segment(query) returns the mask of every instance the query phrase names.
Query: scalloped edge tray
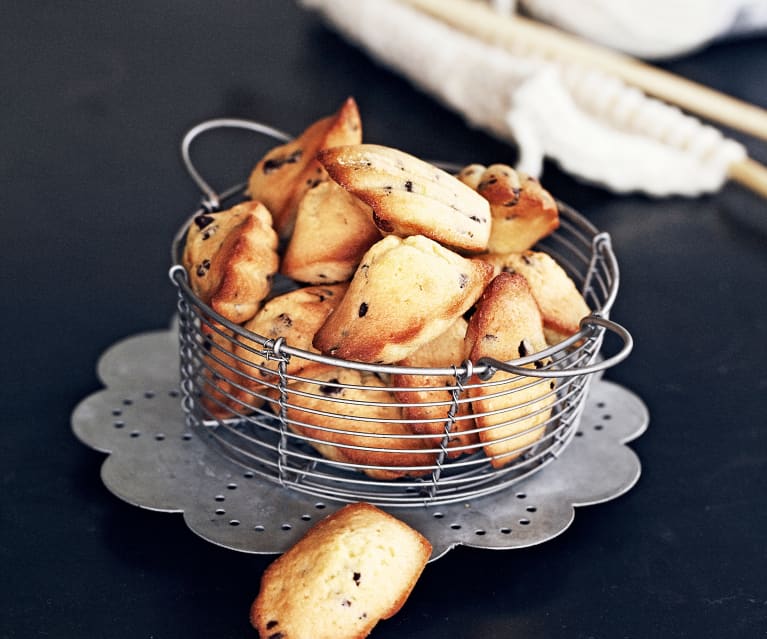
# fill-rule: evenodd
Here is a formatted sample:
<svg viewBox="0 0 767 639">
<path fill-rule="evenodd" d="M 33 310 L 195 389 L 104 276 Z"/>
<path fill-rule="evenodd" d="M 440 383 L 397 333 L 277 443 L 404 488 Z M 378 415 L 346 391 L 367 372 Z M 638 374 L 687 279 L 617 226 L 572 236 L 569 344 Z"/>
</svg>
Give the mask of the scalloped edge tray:
<svg viewBox="0 0 767 639">
<path fill-rule="evenodd" d="M 316 521 L 340 508 L 343 504 L 294 491 L 259 478 L 217 452 L 186 427 L 178 387 L 178 349 L 176 325 L 167 330 L 142 333 L 117 342 L 102 354 L 96 371 L 106 388 L 83 399 L 72 413 L 72 429 L 85 445 L 109 455 L 101 467 L 101 480 L 114 495 L 131 504 L 156 511 L 182 514 L 189 529 L 214 544 L 246 553 L 280 554 L 293 545 Z M 650 421 L 646 406 L 637 396 L 621 386 L 596 377 L 592 383 L 577 433 L 557 460 L 505 490 L 476 499 L 448 505 L 385 509 L 424 534 L 433 545 L 432 561 L 459 545 L 491 549 L 520 548 L 542 543 L 564 532 L 575 518 L 575 507 L 603 503 L 627 493 L 639 479 L 642 464 L 627 444 L 644 433 Z"/>
</svg>

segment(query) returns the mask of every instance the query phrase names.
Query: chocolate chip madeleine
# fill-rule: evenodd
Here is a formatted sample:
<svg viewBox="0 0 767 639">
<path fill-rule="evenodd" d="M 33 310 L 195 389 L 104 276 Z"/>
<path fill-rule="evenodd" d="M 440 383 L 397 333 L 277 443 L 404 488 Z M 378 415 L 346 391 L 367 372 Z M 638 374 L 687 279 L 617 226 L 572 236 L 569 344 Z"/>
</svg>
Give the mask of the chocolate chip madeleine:
<svg viewBox="0 0 767 639">
<path fill-rule="evenodd" d="M 347 288 L 346 283 L 326 286 L 311 286 L 300 288 L 270 299 L 244 327 L 248 331 L 269 339 L 275 340 L 281 338 L 290 346 L 310 352 L 319 352 L 311 346 L 316 332 L 340 301 Z M 238 357 L 238 368 L 249 378 L 255 378 L 251 383 L 259 387 L 258 380 L 276 384 L 278 360 L 261 355 L 263 347 L 257 342 L 244 336 L 239 336 L 233 353 Z M 308 374 L 324 365 L 295 355 L 287 362 L 286 371 L 290 375 Z"/>
<path fill-rule="evenodd" d="M 431 164 L 394 148 L 372 144 L 360 144 L 325 149 L 318 154 L 319 160 L 333 179 L 373 208 L 373 220 L 382 233 L 404 236 L 422 235 L 460 252 L 478 252 L 486 250 L 490 232 L 490 210 L 487 200 L 453 176 Z"/>
<path fill-rule="evenodd" d="M 487 383 L 470 385 L 469 391 L 480 439 L 493 467 L 502 468 L 529 450 L 544 434 L 554 398 L 553 382 L 544 378 L 522 376 L 498 370 Z M 490 284 L 477 304 L 476 310 L 470 319 L 466 337 L 466 344 L 470 359 L 475 362 L 484 357 L 490 357 L 505 362 L 536 353 L 546 347 L 540 312 L 526 280 L 520 274 L 500 273 Z M 546 361 L 537 361 L 526 366 L 534 368 L 546 365 Z"/>
<path fill-rule="evenodd" d="M 455 409 L 455 414 L 446 443 L 449 458 L 455 458 L 466 452 L 471 452 L 473 446 L 478 440 L 474 427 L 470 403 L 463 402 L 454 407 L 452 391 L 446 388 L 456 384 L 456 376 L 431 374 L 421 375 L 398 373 L 392 376 L 395 398 L 405 404 L 402 415 L 409 420 L 413 420 L 410 427 L 414 433 L 436 435 L 428 441 L 430 445 L 436 448 L 442 444 L 449 413 Z M 401 361 L 400 366 L 429 369 L 460 366 L 465 358 L 465 338 L 468 322 L 460 316 L 447 330 Z"/>
<path fill-rule="evenodd" d="M 257 163 L 249 178 L 247 192 L 251 198 L 261 200 L 273 215 L 275 228 L 282 239 L 288 237 L 292 231 L 299 203 L 306 192 L 318 183 L 327 179 L 327 174 L 316 158 L 317 151 L 334 146 L 360 143 L 362 134 L 361 122 L 356 102 L 350 97 L 335 114 L 318 120 L 310 126 L 296 139 L 272 149 Z"/>
<path fill-rule="evenodd" d="M 541 312 L 546 340 L 551 345 L 556 344 L 580 330 L 580 320 L 590 314 L 589 307 L 573 281 L 552 256 L 540 251 L 525 251 L 520 253 L 490 254 L 483 257 L 500 271 L 520 273 L 527 280 Z"/>
<path fill-rule="evenodd" d="M 314 374 L 312 381 L 299 381 L 289 386 L 286 413 L 289 428 L 294 432 L 311 438 L 308 442 L 328 460 L 350 464 L 382 467 L 362 469 L 371 478 L 389 480 L 404 476 L 428 475 L 430 469 L 417 468 L 432 465 L 437 454 L 423 450 L 429 448 L 424 439 L 413 437 L 410 428 L 402 421 L 402 411 L 388 387 L 374 374 L 352 369 L 329 367 Z M 403 468 L 413 466 L 414 470 Z"/>
<path fill-rule="evenodd" d="M 189 277 L 190 286 L 197 296 L 224 317 L 235 323 L 241 323 L 253 317 L 263 299 L 270 293 L 272 277 L 278 270 L 277 236 L 272 227 L 272 217 L 262 202 L 248 201 L 221 212 L 199 214 L 195 217 L 188 230 L 182 261 Z"/>
<path fill-rule="evenodd" d="M 333 181 L 327 180 L 308 190 L 299 204 L 295 225 L 281 263 L 281 273 L 298 281 L 313 284 L 327 284 L 350 280 L 364 253 L 376 242 L 381 239 L 381 234 L 373 222 L 370 207 Z"/>
<path fill-rule="evenodd" d="M 558 228 L 559 224 L 559 214 L 556 202 L 546 189 L 542 187 L 539 181 L 504 164 L 495 164 L 487 167 L 477 164 L 466 166 L 458 175 L 458 179 L 472 188 L 489 201 L 492 218 L 491 231 L 487 247 L 488 252 L 516 252 L 526 250 Z"/>
<path fill-rule="evenodd" d="M 262 639 L 362 639 L 368 636 L 379 621 L 393 616 L 401 609 L 417 582 L 432 552 L 431 543 L 413 528 L 391 515 L 367 503 L 354 503 L 344 507 L 315 525 L 293 546 L 270 565 L 262 576 L 259 592 L 251 608 L 250 621 Z"/>
<path fill-rule="evenodd" d="M 465 258 L 423 236 L 414 236 L 403 239 L 391 234 L 375 244 L 364 256 L 342 300 L 315 336 L 314 346 L 325 354 L 363 362 L 378 363 L 398 362 L 442 333 L 473 305 L 492 276 L 493 267 L 481 260 Z"/>
</svg>

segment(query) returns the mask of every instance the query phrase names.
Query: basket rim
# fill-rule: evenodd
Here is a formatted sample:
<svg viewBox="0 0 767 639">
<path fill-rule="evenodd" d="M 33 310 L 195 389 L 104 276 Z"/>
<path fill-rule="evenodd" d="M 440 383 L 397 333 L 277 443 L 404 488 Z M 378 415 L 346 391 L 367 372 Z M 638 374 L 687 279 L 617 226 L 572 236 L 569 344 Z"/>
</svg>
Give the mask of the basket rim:
<svg viewBox="0 0 767 639">
<path fill-rule="evenodd" d="M 494 360 L 473 362 L 467 360 L 447 368 L 431 367 L 411 367 L 393 363 L 389 364 L 369 363 L 316 353 L 290 345 L 281 338 L 275 340 L 256 333 L 224 317 L 203 301 L 192 291 L 188 281 L 188 274 L 181 260 L 186 234 L 195 217 L 212 211 L 204 203 L 180 226 L 173 240 L 171 251 L 172 265 L 169 270 L 169 278 L 204 315 L 231 332 L 232 338 L 239 341 L 246 350 L 250 347 L 237 338 L 242 338 L 269 350 L 275 358 L 297 357 L 309 362 L 383 374 L 451 376 L 468 381 L 475 375 L 481 378 L 489 378 L 498 368 L 521 375 L 536 377 L 560 377 L 582 372 L 582 369 L 561 370 L 556 367 L 556 355 L 579 342 L 589 342 L 602 333 L 599 327 L 613 330 L 627 343 L 631 337 L 624 328 L 607 318 L 617 296 L 619 285 L 619 267 L 608 234 L 600 231 L 589 221 L 566 203 L 556 200 L 560 215 L 579 230 L 591 235 L 591 264 L 597 259 L 597 252 L 605 260 L 611 276 L 604 303 L 583 319 L 580 331 L 560 342 L 521 358 L 499 362 Z M 265 301 L 304 285 L 278 274 L 277 285 Z M 242 184 L 226 190 L 226 195 L 221 196 L 222 202 L 239 196 L 244 198 Z M 554 364 L 538 368 L 527 368 L 531 363 L 554 357 Z M 601 362 L 596 365 L 598 369 L 588 371 L 602 370 L 617 362 L 613 357 L 605 365 Z M 629 354 L 620 352 L 620 360 Z M 623 350 L 631 350 L 626 343 Z M 454 167 L 441 162 L 441 166 Z"/>
</svg>

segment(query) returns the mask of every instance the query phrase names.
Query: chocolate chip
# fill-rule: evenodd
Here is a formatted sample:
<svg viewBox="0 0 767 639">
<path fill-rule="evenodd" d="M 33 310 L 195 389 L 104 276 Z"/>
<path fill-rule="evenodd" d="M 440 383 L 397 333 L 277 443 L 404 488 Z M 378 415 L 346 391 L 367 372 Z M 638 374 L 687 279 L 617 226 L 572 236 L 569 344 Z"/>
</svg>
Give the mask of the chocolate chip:
<svg viewBox="0 0 767 639">
<path fill-rule="evenodd" d="M 511 207 L 517 205 L 519 201 L 520 197 L 520 188 L 513 188 L 513 198 L 503 203 L 503 207 Z"/>
<path fill-rule="evenodd" d="M 406 191 L 411 192 L 413 191 L 413 184 L 411 180 L 409 180 L 405 182 L 405 187 Z"/>
<path fill-rule="evenodd" d="M 299 161 L 303 153 L 300 148 L 289 155 L 266 159 L 263 165 L 263 173 L 268 174 L 282 167 L 283 165 L 295 163 Z"/>
<path fill-rule="evenodd" d="M 536 360 L 534 363 L 535 368 L 538 369 L 542 368 L 546 365 L 540 360 Z"/>
<path fill-rule="evenodd" d="M 194 218 L 194 222 L 200 230 L 204 229 L 207 226 L 213 222 L 215 218 L 209 215 L 205 214 L 200 214 Z"/>
<path fill-rule="evenodd" d="M 485 220 L 483 220 L 477 216 L 473 215 L 468 217 L 470 218 L 469 219 L 473 221 L 479 223 L 481 223 Z"/>
<path fill-rule="evenodd" d="M 211 264 L 210 259 L 204 259 L 200 265 L 198 265 L 196 272 L 197 276 L 200 277 L 204 276 L 210 268 Z"/>
<path fill-rule="evenodd" d="M 389 221 L 382 218 L 374 211 L 373 214 L 373 219 L 374 223 L 381 231 L 386 232 L 391 232 L 394 230 L 394 226 Z"/>
<path fill-rule="evenodd" d="M 359 317 L 363 317 L 367 314 L 368 310 L 368 304 L 364 302 L 360 304 L 360 306 L 358 312 Z"/>
<path fill-rule="evenodd" d="M 350 600 L 343 600 L 341 605 L 344 607 L 351 607 L 352 603 Z"/>
<path fill-rule="evenodd" d="M 464 289 L 467 284 L 469 280 L 468 276 L 466 274 L 462 273 L 460 274 L 459 275 L 459 288 Z"/>
<path fill-rule="evenodd" d="M 520 357 L 525 357 L 528 353 L 527 345 L 526 345 L 524 340 L 522 340 L 519 345 L 518 348 L 518 352 Z"/>
<path fill-rule="evenodd" d="M 496 340 L 499 338 L 495 335 L 491 334 L 486 334 L 485 336 L 484 334 L 483 340 L 492 341 Z"/>
<path fill-rule="evenodd" d="M 523 254 L 522 256 L 522 260 L 528 265 L 532 265 L 532 260 L 528 254 Z"/>
<path fill-rule="evenodd" d="M 284 325 L 288 327 L 292 326 L 292 320 L 290 316 L 286 313 L 281 313 L 278 317 L 278 318 Z"/>
<path fill-rule="evenodd" d="M 278 621 L 276 620 L 271 620 L 269 621 L 268 621 L 265 627 L 267 628 L 265 629 L 271 629 L 278 625 Z"/>
<path fill-rule="evenodd" d="M 358 587 L 360 584 L 361 573 L 357 572 L 354 572 L 353 575 L 353 580 Z"/>
<path fill-rule="evenodd" d="M 317 296 L 319 302 L 324 302 L 326 299 L 334 297 L 334 293 L 332 290 L 325 288 L 327 289 L 321 289 L 321 292 L 317 292 L 313 293 Z"/>
<path fill-rule="evenodd" d="M 333 395 L 341 393 L 342 389 L 337 378 L 330 379 L 328 385 L 321 385 L 318 389 L 325 395 Z"/>
</svg>

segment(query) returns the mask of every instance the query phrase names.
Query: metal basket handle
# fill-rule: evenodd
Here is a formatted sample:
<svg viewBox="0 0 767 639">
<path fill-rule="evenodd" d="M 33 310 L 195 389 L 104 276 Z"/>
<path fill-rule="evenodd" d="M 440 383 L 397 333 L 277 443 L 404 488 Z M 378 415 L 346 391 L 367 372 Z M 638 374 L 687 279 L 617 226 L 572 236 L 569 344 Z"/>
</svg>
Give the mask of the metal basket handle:
<svg viewBox="0 0 767 639">
<path fill-rule="evenodd" d="M 231 196 L 241 189 L 243 185 L 239 184 L 220 193 L 213 189 L 196 168 L 191 158 L 190 148 L 193 141 L 203 133 L 212 130 L 224 128 L 234 128 L 247 130 L 269 136 L 280 142 L 286 142 L 292 139 L 291 136 L 277 129 L 255 121 L 233 118 L 218 118 L 202 122 L 188 131 L 183 138 L 181 144 L 181 153 L 184 166 L 191 177 L 203 194 L 202 205 L 206 210 L 214 210 L 219 208 L 221 200 Z"/>
<path fill-rule="evenodd" d="M 476 367 L 486 367 L 478 375 L 483 381 L 490 378 L 499 370 L 522 376 L 548 378 L 571 377 L 575 375 L 586 375 L 603 371 L 619 363 L 628 357 L 633 348 L 633 339 L 628 330 L 619 324 L 596 313 L 583 318 L 580 323 L 581 330 L 574 335 L 554 346 L 521 359 L 515 361 L 519 364 L 513 364 L 487 357 L 481 358 L 476 362 Z M 523 365 L 539 360 L 544 359 L 584 338 L 586 332 L 596 326 L 608 330 L 616 334 L 623 342 L 622 348 L 615 355 L 590 365 L 581 367 L 575 366 L 569 367 L 565 370 L 552 370 L 527 368 Z"/>
</svg>

